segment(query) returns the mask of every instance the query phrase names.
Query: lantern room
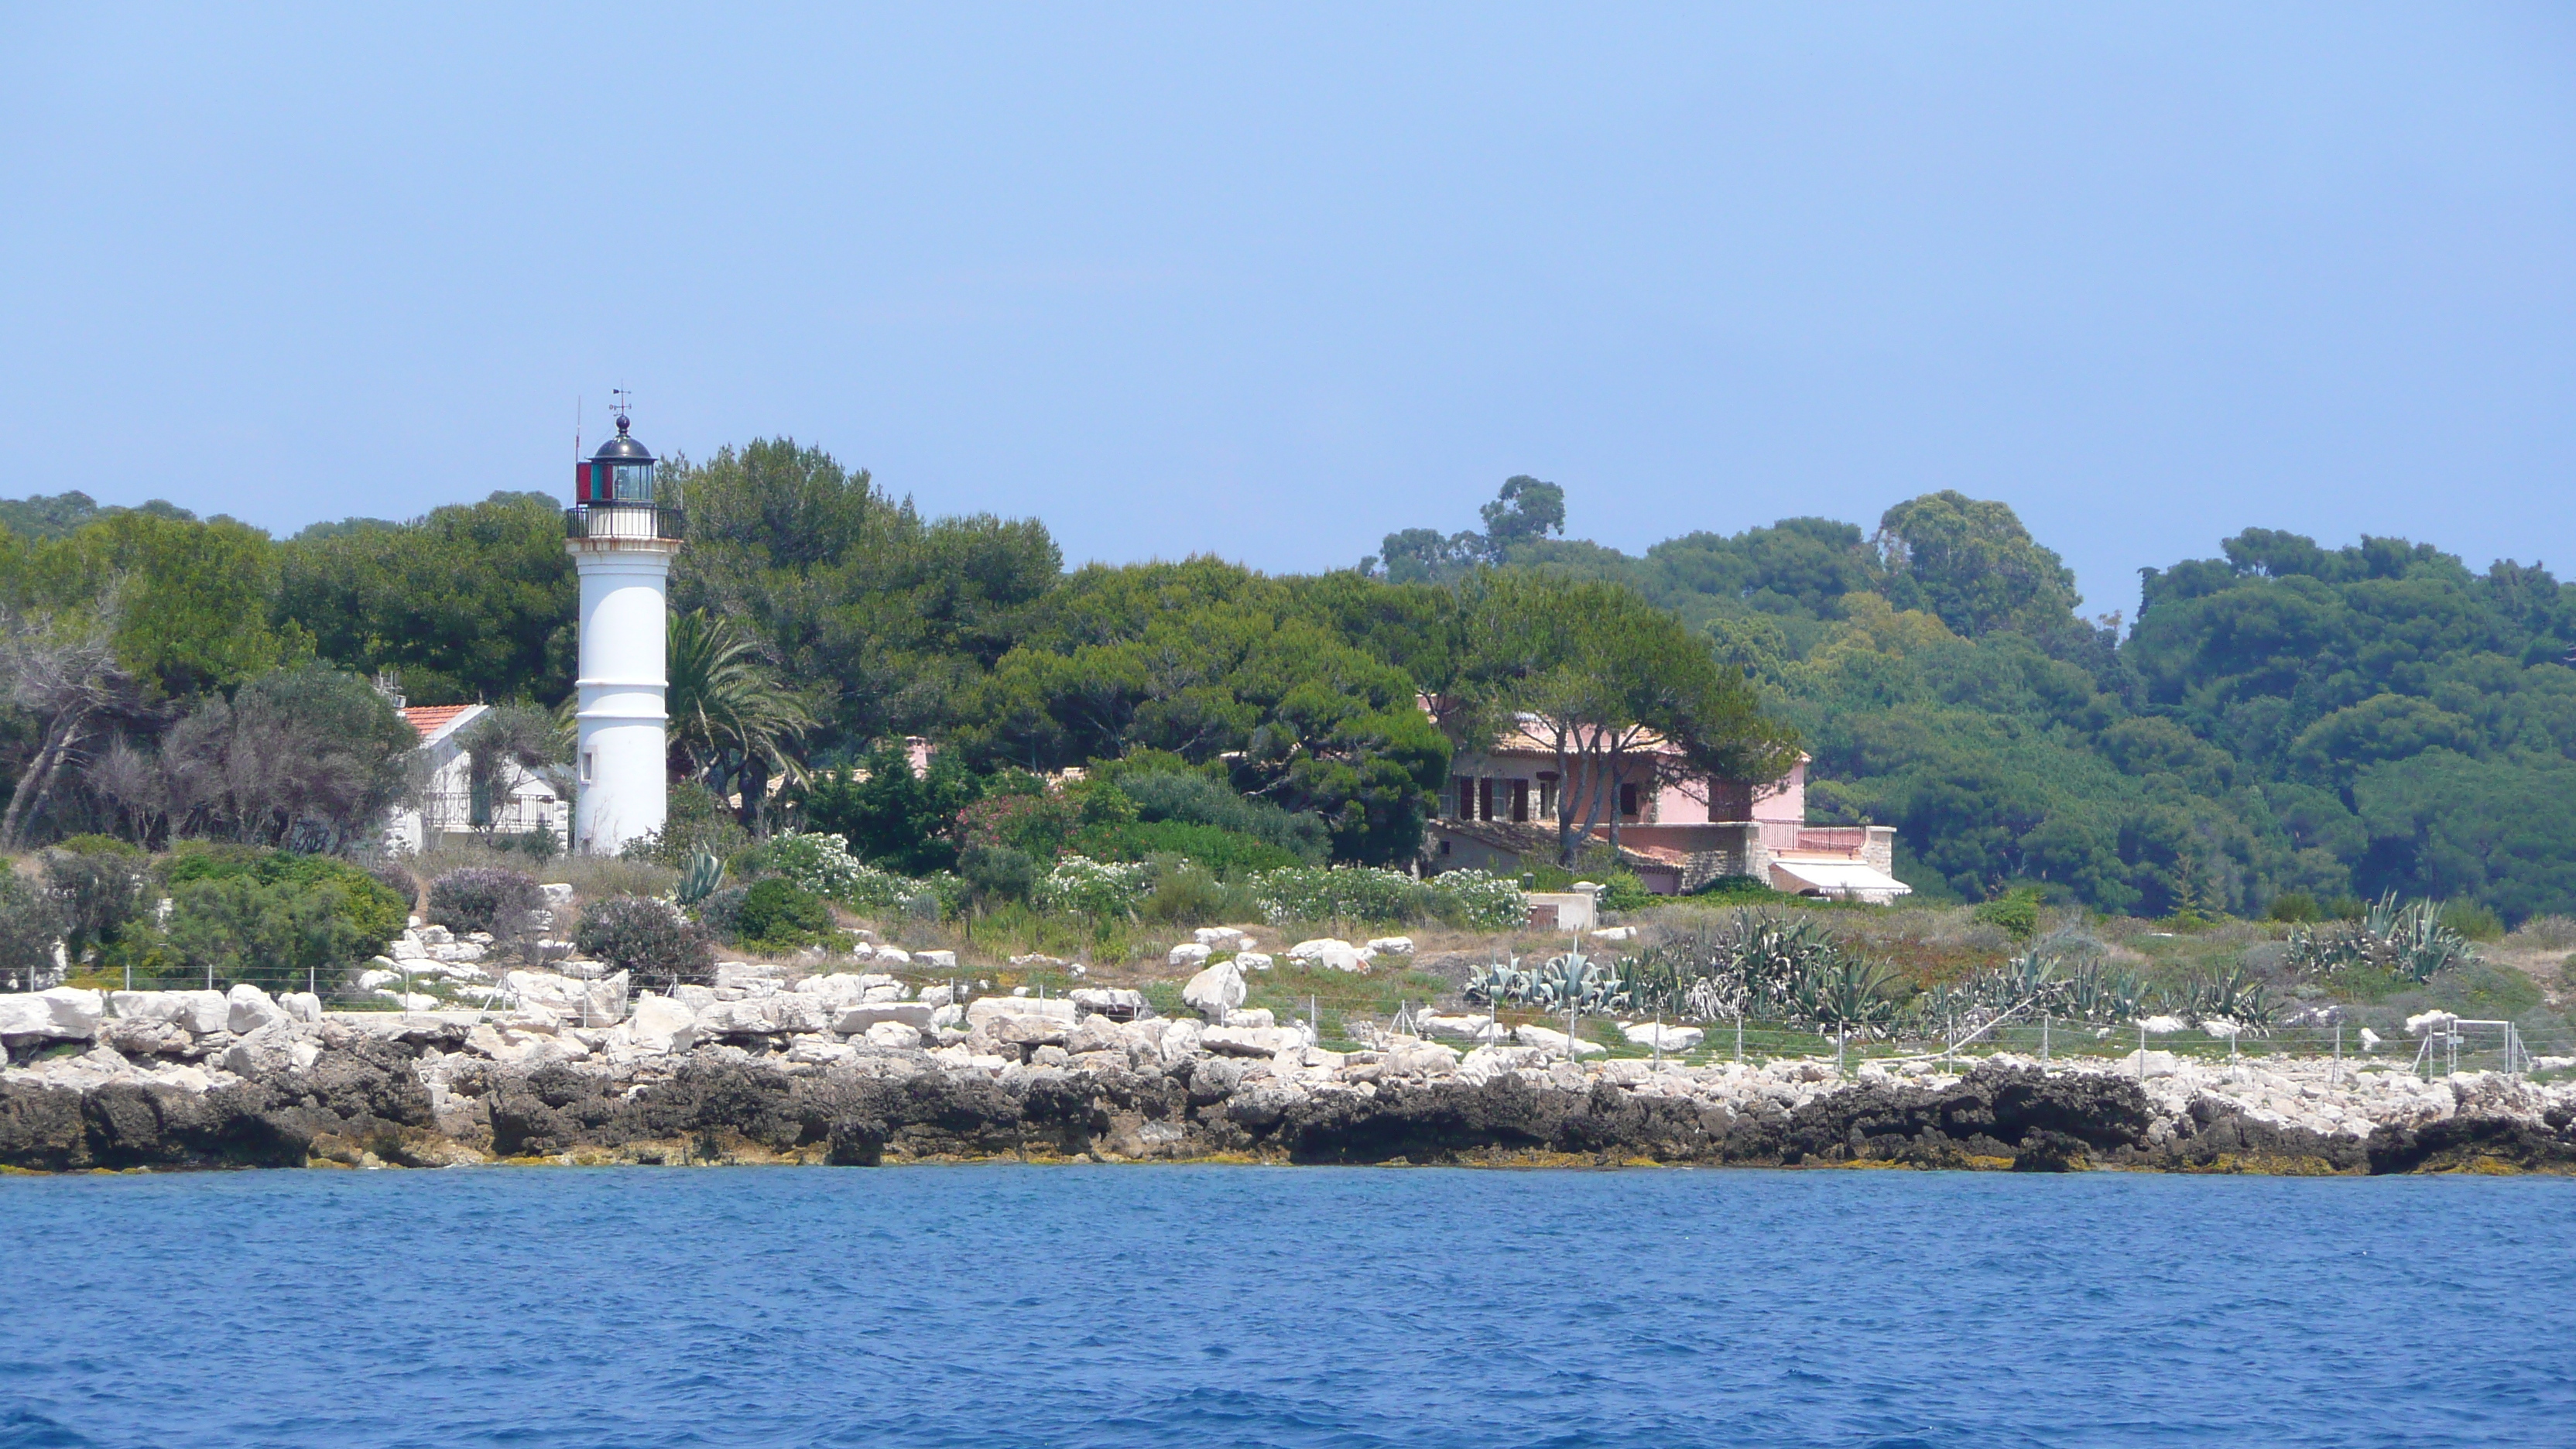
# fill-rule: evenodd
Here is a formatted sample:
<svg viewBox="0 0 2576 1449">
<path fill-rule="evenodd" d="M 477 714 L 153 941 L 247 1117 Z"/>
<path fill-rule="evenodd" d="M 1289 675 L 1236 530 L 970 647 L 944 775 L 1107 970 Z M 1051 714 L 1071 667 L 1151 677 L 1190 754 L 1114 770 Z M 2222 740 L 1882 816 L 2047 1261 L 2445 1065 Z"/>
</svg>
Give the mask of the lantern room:
<svg viewBox="0 0 2576 1449">
<path fill-rule="evenodd" d="M 628 433 L 629 419 L 622 413 L 616 417 L 617 434 L 598 449 L 590 461 L 577 463 L 575 501 L 579 505 L 608 504 L 653 505 L 655 457 Z"/>
</svg>

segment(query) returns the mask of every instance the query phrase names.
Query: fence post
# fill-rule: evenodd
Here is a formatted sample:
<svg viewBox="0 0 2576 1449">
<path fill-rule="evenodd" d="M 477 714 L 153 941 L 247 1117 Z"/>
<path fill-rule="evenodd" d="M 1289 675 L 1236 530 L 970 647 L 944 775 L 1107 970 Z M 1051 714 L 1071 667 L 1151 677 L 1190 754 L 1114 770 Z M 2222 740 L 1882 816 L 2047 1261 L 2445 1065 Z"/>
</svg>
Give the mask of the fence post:
<svg viewBox="0 0 2576 1449">
<path fill-rule="evenodd" d="M 2043 1020 L 2042 1061 L 2044 1075 L 2050 1063 L 2050 1034 L 2051 1018 L 2049 1014 L 2044 1013 Z"/>
<path fill-rule="evenodd" d="M 2141 1084 L 2144 1080 L 2145 1060 L 2147 1045 L 2147 1034 L 2143 1019 L 2139 1023 L 2139 1045 L 2136 1077 Z"/>
<path fill-rule="evenodd" d="M 1837 1046 L 1837 1076 L 1843 1075 L 1845 1071 L 1845 1053 L 1847 1042 L 1847 1023 L 1838 1023 Z"/>
<path fill-rule="evenodd" d="M 1735 1022 L 1735 1035 L 1734 1060 L 1740 1064 L 1743 1059 L 1743 1039 L 1744 1025 L 1742 1016 L 1740 1012 Z"/>
<path fill-rule="evenodd" d="M 1659 1073 L 1661 1056 L 1660 1047 L 1662 1036 L 1660 1020 L 1660 1011 L 1658 1010 L 1653 1017 L 1653 1035 L 1652 1042 L 1654 1067 Z"/>
<path fill-rule="evenodd" d="M 2338 1022 L 2335 1027 L 2333 1064 L 2330 1070 L 2330 1086 L 2339 1085 L 2343 1035 L 2341 1024 Z"/>
</svg>

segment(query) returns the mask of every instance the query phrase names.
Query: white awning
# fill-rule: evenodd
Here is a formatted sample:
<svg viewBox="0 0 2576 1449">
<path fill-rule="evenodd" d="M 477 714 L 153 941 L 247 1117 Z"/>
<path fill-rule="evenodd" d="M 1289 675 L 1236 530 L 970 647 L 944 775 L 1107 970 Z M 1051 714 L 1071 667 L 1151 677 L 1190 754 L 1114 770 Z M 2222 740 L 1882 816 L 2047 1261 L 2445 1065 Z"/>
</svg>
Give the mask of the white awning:
<svg viewBox="0 0 2576 1449">
<path fill-rule="evenodd" d="M 1774 859 L 1771 865 L 1774 887 L 1799 892 L 1816 891 L 1828 896 L 1887 901 L 1911 892 L 1911 886 L 1857 860 Z"/>
</svg>

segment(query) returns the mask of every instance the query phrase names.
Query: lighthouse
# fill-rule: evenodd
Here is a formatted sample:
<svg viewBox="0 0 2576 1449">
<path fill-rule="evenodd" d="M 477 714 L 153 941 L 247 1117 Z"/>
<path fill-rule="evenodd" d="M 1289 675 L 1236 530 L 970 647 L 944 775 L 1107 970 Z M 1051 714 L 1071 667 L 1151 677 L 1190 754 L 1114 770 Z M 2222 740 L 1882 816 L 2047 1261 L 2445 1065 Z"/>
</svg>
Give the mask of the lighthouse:
<svg viewBox="0 0 2576 1449">
<path fill-rule="evenodd" d="M 579 577 L 579 669 L 577 688 L 577 784 L 573 825 L 575 851 L 614 856 L 629 839 L 660 830 L 666 819 L 666 596 L 669 571 L 683 535 L 683 514 L 655 497 L 655 457 L 631 435 L 623 408 L 615 418 L 616 435 L 576 468 L 574 505 L 566 511 L 567 543 Z"/>
</svg>

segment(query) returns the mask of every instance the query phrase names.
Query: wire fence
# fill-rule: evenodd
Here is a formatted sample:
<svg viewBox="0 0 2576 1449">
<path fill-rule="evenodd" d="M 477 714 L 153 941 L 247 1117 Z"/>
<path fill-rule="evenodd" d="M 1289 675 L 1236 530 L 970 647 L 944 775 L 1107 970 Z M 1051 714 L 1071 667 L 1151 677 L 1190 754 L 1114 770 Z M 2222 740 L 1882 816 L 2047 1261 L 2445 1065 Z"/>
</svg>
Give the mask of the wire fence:
<svg viewBox="0 0 2576 1449">
<path fill-rule="evenodd" d="M 2068 1021 L 2045 1016 L 1933 1034 L 1911 1033 L 1870 1037 L 1806 1024 L 1727 1019 L 1713 1022 L 1591 1017 L 1574 1018 L 1575 1034 L 1611 1058 L 1655 1058 L 1695 1066 L 1731 1062 L 1822 1061 L 1851 1072 L 1867 1061 L 1952 1060 L 1969 1063 L 2000 1056 L 2110 1068 L 2144 1051 L 2208 1065 L 2264 1058 L 2340 1062 L 2352 1067 L 2402 1067 L 2430 1077 L 2470 1071 L 2561 1072 L 2576 1063 L 2576 1032 L 2562 1028 L 2533 1031 L 2516 1022 L 2460 1020 L 2433 1023 L 2416 1032 L 2383 1034 L 2352 1026 L 2273 1027 L 2232 1033 L 2192 1027 L 2169 1032 L 2143 1028 L 2141 1024 Z M 1511 1044 L 1515 1028 L 1528 1024 L 1556 1035 L 1541 1040 L 1561 1042 L 1569 1017 L 1506 1009 L 1495 1019 L 1448 1017 L 1425 1029 L 1461 1048 L 1488 1043 Z M 1686 1029 L 1701 1034 L 1688 1048 L 1656 1047 L 1654 1037 Z M 1648 1025 L 1664 1029 L 1634 1041 L 1620 1028 Z"/>
</svg>

